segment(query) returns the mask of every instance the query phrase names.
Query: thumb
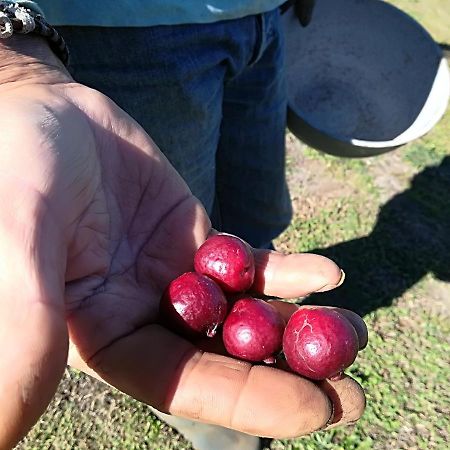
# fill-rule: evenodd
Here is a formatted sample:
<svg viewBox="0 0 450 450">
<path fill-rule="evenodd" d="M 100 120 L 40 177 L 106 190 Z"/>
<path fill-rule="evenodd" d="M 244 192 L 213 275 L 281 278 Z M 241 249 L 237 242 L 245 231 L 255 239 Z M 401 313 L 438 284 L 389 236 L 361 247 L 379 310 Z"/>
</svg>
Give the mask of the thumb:
<svg viewBox="0 0 450 450">
<path fill-rule="evenodd" d="M 57 228 L 45 210 L 45 206 L 38 193 L 31 195 L 22 190 L 20 199 L 6 198 L 5 189 L 0 191 L 0 202 L 4 205 L 0 209 L 0 402 L 2 409 L 0 416 L 0 450 L 12 448 L 29 430 L 45 410 L 56 390 L 66 364 L 68 343 L 68 336 L 64 315 L 64 269 L 62 250 L 63 246 L 57 244 Z"/>
</svg>

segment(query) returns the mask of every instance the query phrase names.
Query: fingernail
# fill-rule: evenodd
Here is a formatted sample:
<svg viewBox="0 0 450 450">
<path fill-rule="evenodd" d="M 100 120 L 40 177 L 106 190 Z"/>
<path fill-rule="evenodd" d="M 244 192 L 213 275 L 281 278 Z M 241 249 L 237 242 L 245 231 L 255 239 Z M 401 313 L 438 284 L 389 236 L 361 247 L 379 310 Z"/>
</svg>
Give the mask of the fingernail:
<svg viewBox="0 0 450 450">
<path fill-rule="evenodd" d="M 345 273 L 341 268 L 341 276 L 337 284 L 330 284 L 326 285 L 315 292 L 325 292 L 336 288 L 340 286 L 344 283 L 345 279 Z"/>
<path fill-rule="evenodd" d="M 330 398 L 331 414 L 328 420 L 321 430 L 323 430 L 333 424 L 335 416 L 335 409 L 333 401 Z"/>
</svg>

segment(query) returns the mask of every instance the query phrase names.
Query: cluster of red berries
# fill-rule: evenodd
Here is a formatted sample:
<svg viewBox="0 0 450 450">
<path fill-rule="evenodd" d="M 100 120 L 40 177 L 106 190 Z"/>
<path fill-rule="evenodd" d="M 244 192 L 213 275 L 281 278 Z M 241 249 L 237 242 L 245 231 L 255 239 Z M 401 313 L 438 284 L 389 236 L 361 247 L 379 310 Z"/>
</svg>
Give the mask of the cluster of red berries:
<svg viewBox="0 0 450 450">
<path fill-rule="evenodd" d="M 176 332 L 190 337 L 203 336 L 213 337 L 221 327 L 223 343 L 228 353 L 234 357 L 253 362 L 274 362 L 276 356 L 283 352 L 288 365 L 293 371 L 308 378 L 318 380 L 337 376 L 354 362 L 359 348 L 358 336 L 355 329 L 348 319 L 334 309 L 322 307 L 307 307 L 298 309 L 290 318 L 287 324 L 279 312 L 271 303 L 247 294 L 253 285 L 255 273 L 255 262 L 250 246 L 236 236 L 224 234 L 217 234 L 207 239 L 194 255 L 194 272 L 186 272 L 171 282 L 165 291 L 161 300 L 160 309 L 161 316 Z"/>
</svg>

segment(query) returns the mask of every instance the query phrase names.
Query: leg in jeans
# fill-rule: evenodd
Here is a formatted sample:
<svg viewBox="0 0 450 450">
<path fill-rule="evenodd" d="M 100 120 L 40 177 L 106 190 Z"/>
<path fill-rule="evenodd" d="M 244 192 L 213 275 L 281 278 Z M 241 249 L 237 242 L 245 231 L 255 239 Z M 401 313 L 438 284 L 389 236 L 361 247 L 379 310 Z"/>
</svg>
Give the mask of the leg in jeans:
<svg viewBox="0 0 450 450">
<path fill-rule="evenodd" d="M 290 222 L 292 212 L 290 199 L 285 178 L 285 126 L 287 106 L 283 59 L 284 55 L 283 39 L 277 10 L 273 13 L 260 16 L 259 21 L 262 30 L 259 51 L 250 65 L 226 82 L 224 92 L 223 116 L 219 146 L 217 154 L 217 171 L 216 196 L 217 208 L 220 214 L 223 231 L 235 234 L 245 239 L 254 247 L 267 248 L 271 246 L 271 241 L 281 233 Z"/>
<path fill-rule="evenodd" d="M 72 55 L 71 70 L 75 79 L 106 94 L 140 123 L 184 178 L 191 189 L 212 216 L 214 226 L 221 230 L 221 219 L 229 231 L 242 235 L 254 245 L 265 245 L 283 229 L 288 220 L 284 184 L 284 117 L 281 80 L 276 77 L 276 65 L 280 63 L 280 42 L 276 27 L 276 12 L 260 16 L 212 24 L 128 29 L 61 27 L 61 32 L 68 42 Z M 259 443 L 257 438 L 216 426 L 206 425 L 156 412 L 160 418 L 176 428 L 200 450 L 240 449 L 245 450 L 258 449 Z M 231 110 L 244 92 L 245 107 L 241 116 L 233 114 Z M 248 138 L 245 132 L 251 130 L 247 126 L 252 117 L 257 119 Z M 257 83 L 256 100 L 252 102 L 252 89 Z M 251 187 L 253 194 L 249 196 L 244 192 L 246 187 Z M 249 149 L 249 158 L 239 158 Z M 250 165 L 250 170 L 240 167 L 241 164 Z M 266 226 L 261 222 L 263 217 L 270 223 Z M 243 89 L 239 90 L 239 81 L 243 83 Z M 269 125 L 273 127 L 273 134 L 268 129 Z M 233 133 L 237 125 L 239 133 Z M 242 178 L 231 181 L 238 175 Z M 241 181 L 244 188 L 238 189 Z"/>
</svg>

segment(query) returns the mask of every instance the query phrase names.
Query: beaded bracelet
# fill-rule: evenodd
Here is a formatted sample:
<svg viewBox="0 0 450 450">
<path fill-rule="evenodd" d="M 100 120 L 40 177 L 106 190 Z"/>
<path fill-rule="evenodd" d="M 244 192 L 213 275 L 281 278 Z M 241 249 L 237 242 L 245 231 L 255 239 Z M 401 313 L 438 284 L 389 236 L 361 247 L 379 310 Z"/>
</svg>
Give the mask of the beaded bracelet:
<svg viewBox="0 0 450 450">
<path fill-rule="evenodd" d="M 0 1 L 0 39 L 5 39 L 11 37 L 14 32 L 24 34 L 33 33 L 46 38 L 52 50 L 61 60 L 66 67 L 69 59 L 69 52 L 65 41 L 55 28 L 48 24 L 42 16 L 34 11 L 18 4 L 4 1 Z"/>
</svg>

